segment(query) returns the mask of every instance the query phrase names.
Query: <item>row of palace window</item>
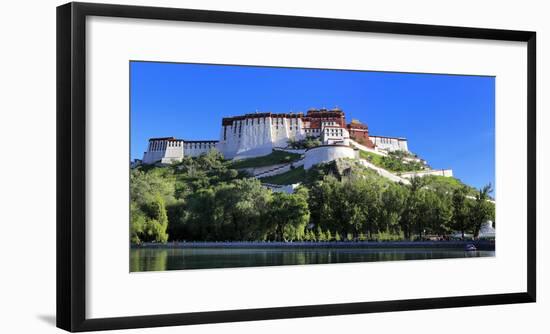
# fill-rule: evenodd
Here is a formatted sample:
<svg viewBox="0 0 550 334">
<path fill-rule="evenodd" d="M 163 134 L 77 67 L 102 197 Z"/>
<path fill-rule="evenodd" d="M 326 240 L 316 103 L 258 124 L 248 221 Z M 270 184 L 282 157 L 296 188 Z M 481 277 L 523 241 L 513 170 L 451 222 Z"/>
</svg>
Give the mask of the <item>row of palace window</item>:
<svg viewBox="0 0 550 334">
<path fill-rule="evenodd" d="M 382 143 L 385 143 L 390 144 L 395 140 L 390 138 L 386 138 L 380 137 L 382 138 L 378 138 L 378 141 Z"/>
<path fill-rule="evenodd" d="M 325 128 L 325 132 L 330 135 L 338 135 L 342 136 L 343 134 L 343 129 L 335 129 Z"/>
<path fill-rule="evenodd" d="M 177 142 L 168 141 L 170 142 L 162 141 L 156 141 L 151 143 L 151 146 L 150 150 L 153 151 L 157 151 L 165 149 L 167 147 L 175 146 Z"/>
<path fill-rule="evenodd" d="M 271 121 L 272 125 L 277 124 L 283 124 L 284 122 L 284 118 L 275 117 L 271 119 Z M 245 121 L 245 125 L 253 125 L 254 123 L 254 119 L 246 119 Z M 291 125 L 294 123 L 298 123 L 298 119 L 292 118 L 290 118 L 288 119 Z M 243 121 L 236 121 L 232 124 L 239 123 L 239 127 L 242 125 Z M 255 123 L 260 124 L 260 119 L 262 118 L 256 118 L 257 122 Z M 237 126 L 233 126 L 234 128 Z M 264 121 L 265 123 L 265 118 Z"/>
<path fill-rule="evenodd" d="M 211 148 L 215 146 L 215 143 L 213 142 L 206 142 L 202 143 L 202 142 L 200 143 L 186 143 L 185 146 L 186 149 L 196 149 Z"/>
<path fill-rule="evenodd" d="M 236 135 L 238 129 L 238 134 L 240 139 L 242 132 L 242 123 L 239 123 L 238 127 L 236 125 L 232 127 L 234 135 L 235 133 Z M 293 126 L 291 122 L 291 126 L 290 124 L 289 129 L 291 131 L 293 131 L 294 127 L 297 131 L 299 128 L 296 124 L 296 127 Z M 226 140 L 226 127 L 224 127 L 224 140 Z M 279 123 L 275 124 L 275 129 L 278 130 L 279 128 Z M 247 121 L 248 123 L 248 120 Z"/>
<path fill-rule="evenodd" d="M 160 142 L 155 142 L 151 143 L 150 147 L 150 151 L 157 151 L 166 149 L 168 147 L 180 147 L 182 142 L 180 141 L 174 141 L 162 142 L 158 141 Z M 189 149 L 196 149 L 209 148 L 214 147 L 216 143 L 214 142 L 200 142 L 196 143 L 186 143 L 184 144 L 184 148 Z"/>
</svg>

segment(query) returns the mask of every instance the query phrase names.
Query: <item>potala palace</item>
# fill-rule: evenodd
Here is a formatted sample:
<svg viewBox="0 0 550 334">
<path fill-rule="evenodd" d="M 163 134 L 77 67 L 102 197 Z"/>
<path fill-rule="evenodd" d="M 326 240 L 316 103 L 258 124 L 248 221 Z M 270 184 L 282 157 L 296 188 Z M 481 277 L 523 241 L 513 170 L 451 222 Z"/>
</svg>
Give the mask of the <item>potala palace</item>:
<svg viewBox="0 0 550 334">
<path fill-rule="evenodd" d="M 304 113 L 253 113 L 237 116 L 222 118 L 219 140 L 192 140 L 178 139 L 174 137 L 150 138 L 147 150 L 144 154 L 142 164 L 167 164 L 180 161 L 186 156 L 194 157 L 208 152 L 213 149 L 217 149 L 227 159 L 238 160 L 269 155 L 275 150 L 285 150 L 291 152 L 303 154 L 303 159 L 289 167 L 303 166 L 306 170 L 319 163 L 326 162 L 342 158 L 359 158 L 358 150 L 384 156 L 393 151 L 401 151 L 408 152 L 408 146 L 407 139 L 399 137 L 377 136 L 370 135 L 368 126 L 356 120 L 347 123 L 344 112 L 338 108 L 332 109 L 311 109 Z M 307 149 L 298 150 L 290 148 L 290 144 L 310 137 L 319 139 L 321 145 Z M 427 170 L 414 174 L 421 176 L 426 173 L 447 176 L 452 176 L 452 170 Z M 407 175 L 384 175 L 384 170 L 378 170 L 379 173 L 396 181 L 406 181 Z M 265 176 L 265 171 L 257 171 L 253 173 L 256 177 L 258 172 L 263 173 L 260 177 L 282 173 L 286 168 L 279 168 Z M 378 168 L 363 160 L 367 167 Z"/>
<path fill-rule="evenodd" d="M 302 140 L 308 137 L 318 137 L 324 145 L 350 145 L 350 140 L 355 141 L 371 150 L 378 150 L 387 151 L 400 150 L 407 151 L 407 139 L 401 138 L 369 135 L 368 127 L 355 120 L 347 125 L 344 112 L 338 108 L 330 110 L 324 109 L 310 109 L 307 114 L 299 113 L 285 113 L 281 114 L 269 113 L 256 113 L 224 118 L 222 122 L 219 140 L 206 140 L 192 141 L 170 137 L 150 139 L 148 149 L 143 156 L 143 163 L 148 164 L 160 162 L 167 163 L 180 160 L 185 156 L 197 156 L 214 148 L 218 150 L 228 159 L 241 159 L 266 155 L 271 153 L 274 148 L 286 148 L 290 141 Z"/>
</svg>

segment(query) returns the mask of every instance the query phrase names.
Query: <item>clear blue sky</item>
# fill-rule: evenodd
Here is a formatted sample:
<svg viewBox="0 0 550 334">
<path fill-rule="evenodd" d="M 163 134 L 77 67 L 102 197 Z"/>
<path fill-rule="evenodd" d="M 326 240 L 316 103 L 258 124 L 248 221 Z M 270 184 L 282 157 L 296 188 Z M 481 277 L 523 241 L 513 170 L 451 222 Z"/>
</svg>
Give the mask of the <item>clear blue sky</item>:
<svg viewBox="0 0 550 334">
<path fill-rule="evenodd" d="M 400 136 L 408 139 L 409 149 L 423 158 L 434 168 L 451 168 L 456 176 L 468 184 L 478 188 L 490 182 L 494 185 L 495 165 L 495 77 L 376 72 L 256 67 L 142 62 L 131 62 L 130 88 L 131 110 L 131 158 L 141 158 L 146 148 L 148 138 L 171 136 L 188 140 L 219 139 L 222 117 L 254 112 L 303 112 L 312 107 L 343 108 L 348 122 L 355 118 L 367 124 L 372 135 Z"/>
</svg>

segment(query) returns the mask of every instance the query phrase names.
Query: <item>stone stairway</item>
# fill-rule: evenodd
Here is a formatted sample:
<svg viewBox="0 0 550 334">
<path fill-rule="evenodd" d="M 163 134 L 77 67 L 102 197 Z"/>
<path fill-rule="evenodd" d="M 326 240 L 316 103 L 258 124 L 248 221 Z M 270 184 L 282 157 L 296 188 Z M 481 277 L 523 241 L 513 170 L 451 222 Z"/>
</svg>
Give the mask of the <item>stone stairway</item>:
<svg viewBox="0 0 550 334">
<path fill-rule="evenodd" d="M 262 178 L 276 175 L 284 173 L 290 171 L 294 166 L 294 168 L 299 167 L 304 165 L 304 158 L 301 159 L 290 163 L 289 163 L 282 165 L 277 166 L 268 170 L 255 174 L 254 177 L 258 178 Z"/>
<path fill-rule="evenodd" d="M 373 170 L 377 172 L 379 175 L 384 177 L 394 182 L 401 182 L 404 184 L 410 184 L 409 180 L 405 178 L 403 178 L 387 170 L 380 167 L 376 166 L 373 164 L 364 159 L 359 159 L 359 161 L 363 166 Z"/>
</svg>

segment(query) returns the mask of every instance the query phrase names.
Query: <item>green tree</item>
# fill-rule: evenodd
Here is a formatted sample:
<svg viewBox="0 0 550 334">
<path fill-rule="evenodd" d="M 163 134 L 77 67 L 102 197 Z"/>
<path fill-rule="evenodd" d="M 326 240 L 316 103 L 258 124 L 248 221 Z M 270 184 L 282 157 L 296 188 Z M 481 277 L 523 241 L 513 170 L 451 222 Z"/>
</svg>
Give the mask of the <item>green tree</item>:
<svg viewBox="0 0 550 334">
<path fill-rule="evenodd" d="M 271 192 L 263 187 L 259 181 L 255 179 L 244 179 L 242 180 L 235 180 L 228 184 L 221 184 L 214 189 L 215 193 L 215 199 L 214 206 L 211 210 L 214 215 L 213 220 L 217 227 L 220 235 L 217 240 L 260 240 L 265 239 L 267 233 L 266 229 L 267 227 L 264 221 L 269 214 L 270 204 L 272 199 Z"/>
<path fill-rule="evenodd" d="M 308 193 L 306 188 L 299 188 L 294 194 L 278 193 L 273 194 L 273 200 L 270 204 L 269 212 L 266 218 L 269 230 L 274 240 L 281 241 L 303 240 L 305 228 L 309 221 L 310 215 L 308 207 Z M 314 238 L 314 233 L 312 232 Z"/>
<path fill-rule="evenodd" d="M 378 221 L 381 230 L 391 234 L 399 234 L 400 228 L 401 218 L 405 209 L 406 202 L 408 195 L 407 188 L 399 184 L 390 183 L 381 195 L 381 208 Z"/>
<path fill-rule="evenodd" d="M 460 187 L 453 192 L 452 199 L 452 227 L 457 231 L 461 232 L 463 240 L 467 230 L 471 227 L 470 224 L 470 206 L 466 196 L 467 196 L 467 191 L 466 187 Z"/>
<path fill-rule="evenodd" d="M 309 198 L 308 202 L 311 215 L 311 223 L 321 226 L 322 229 L 342 230 L 342 219 L 339 206 L 341 201 L 340 193 L 343 187 L 340 181 L 333 176 L 329 175 L 324 177 L 323 180 L 313 183 L 309 192 Z"/>
<path fill-rule="evenodd" d="M 489 194 L 493 191 L 491 183 L 478 190 L 478 192 L 475 197 L 475 201 L 471 208 L 470 215 L 470 219 L 472 224 L 474 237 L 478 236 L 482 223 L 491 218 L 494 217 L 494 204 L 489 201 Z"/>
<path fill-rule="evenodd" d="M 143 235 L 146 221 L 146 217 L 144 213 L 140 210 L 137 204 L 131 201 L 130 206 L 130 241 L 134 244 L 138 244 L 142 241 L 140 237 Z"/>
<path fill-rule="evenodd" d="M 424 238 L 424 233 L 434 234 L 446 234 L 449 230 L 449 225 L 452 215 L 450 203 L 446 194 L 438 193 L 432 190 L 426 189 L 422 189 L 419 193 L 419 197 L 420 201 L 418 207 L 418 213 L 416 225 L 420 240 Z"/>
<path fill-rule="evenodd" d="M 165 243 L 168 239 L 167 229 L 168 225 L 168 219 L 164 200 L 158 193 L 154 200 L 150 203 L 148 207 L 149 215 L 150 219 L 146 221 L 145 229 L 146 234 L 155 241 Z"/>
<path fill-rule="evenodd" d="M 403 231 L 406 239 L 409 240 L 411 239 L 412 229 L 419 218 L 419 207 L 421 202 L 421 198 L 420 191 L 424 185 L 424 181 L 419 177 L 414 177 L 410 179 L 410 184 L 407 186 L 408 190 L 408 195 L 405 203 L 405 207 L 402 214 L 401 225 Z"/>
<path fill-rule="evenodd" d="M 146 172 L 138 169 L 132 169 L 130 176 L 130 197 L 132 201 L 141 206 L 142 205 L 150 203 L 155 200 L 155 197 L 159 195 L 169 201 L 174 199 L 175 183 L 175 179 L 171 171 L 166 168 L 154 168 Z"/>
<path fill-rule="evenodd" d="M 159 168 L 155 168 L 146 172 L 138 169 L 131 170 L 130 181 L 130 193 L 131 197 L 130 210 L 130 242 L 137 243 L 152 241 L 161 242 L 166 242 L 168 239 L 167 229 L 168 225 L 168 219 L 165 204 L 166 200 L 175 201 L 174 195 L 174 179 L 172 173 L 168 170 Z"/>
<path fill-rule="evenodd" d="M 316 230 L 316 241 L 326 241 L 325 233 L 324 233 L 319 225 L 317 225 Z"/>
</svg>

